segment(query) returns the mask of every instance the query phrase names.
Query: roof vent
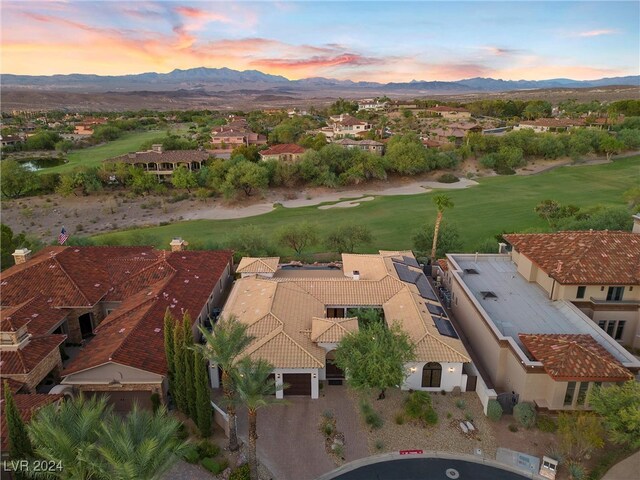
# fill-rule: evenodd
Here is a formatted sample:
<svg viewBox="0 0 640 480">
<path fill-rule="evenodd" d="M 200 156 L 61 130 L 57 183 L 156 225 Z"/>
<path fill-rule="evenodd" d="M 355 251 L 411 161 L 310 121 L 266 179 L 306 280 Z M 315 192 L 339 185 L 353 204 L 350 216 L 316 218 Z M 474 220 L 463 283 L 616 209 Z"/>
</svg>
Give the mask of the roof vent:
<svg viewBox="0 0 640 480">
<path fill-rule="evenodd" d="M 467 274 L 477 274 L 479 273 L 477 269 L 473 268 L 467 268 L 463 270 Z"/>
<path fill-rule="evenodd" d="M 483 300 L 489 298 L 497 298 L 497 295 L 492 291 L 482 291 L 479 293 L 481 293 Z"/>
<path fill-rule="evenodd" d="M 359 280 L 360 278 L 360 272 L 358 270 L 354 270 L 352 276 L 353 280 Z"/>
</svg>

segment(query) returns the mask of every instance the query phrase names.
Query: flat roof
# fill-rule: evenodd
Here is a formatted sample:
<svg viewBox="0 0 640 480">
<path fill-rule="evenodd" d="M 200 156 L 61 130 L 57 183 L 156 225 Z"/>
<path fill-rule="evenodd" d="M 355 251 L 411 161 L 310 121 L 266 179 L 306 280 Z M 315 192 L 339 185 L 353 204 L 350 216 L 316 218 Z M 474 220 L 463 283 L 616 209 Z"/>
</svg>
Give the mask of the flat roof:
<svg viewBox="0 0 640 480">
<path fill-rule="evenodd" d="M 489 320 L 504 337 L 510 337 L 526 356 L 527 351 L 518 336 L 519 333 L 532 334 L 538 333 L 547 334 L 587 334 L 591 336 L 617 359 L 627 366 L 640 366 L 639 362 L 614 340 L 590 320 L 571 303 L 563 300 L 550 301 L 546 291 L 536 283 L 527 282 L 519 273 L 509 254 L 497 255 L 451 254 L 449 256 L 459 267 L 457 275 L 478 303 L 485 311 Z M 478 273 L 469 273 L 464 270 L 474 269 Z"/>
</svg>

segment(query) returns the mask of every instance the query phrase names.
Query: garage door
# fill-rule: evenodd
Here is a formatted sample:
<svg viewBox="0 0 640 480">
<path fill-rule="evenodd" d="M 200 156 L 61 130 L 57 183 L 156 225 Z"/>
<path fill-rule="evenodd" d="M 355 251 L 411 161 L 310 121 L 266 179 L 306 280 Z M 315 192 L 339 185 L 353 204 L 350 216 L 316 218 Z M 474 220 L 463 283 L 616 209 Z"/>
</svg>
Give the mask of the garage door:
<svg viewBox="0 0 640 480">
<path fill-rule="evenodd" d="M 113 405 L 114 411 L 119 412 L 129 412 L 133 407 L 134 403 L 137 403 L 138 408 L 150 410 L 152 409 L 151 396 L 151 392 L 147 391 L 132 391 L 128 392 L 112 391 L 97 391 L 95 392 L 90 392 L 94 395 L 108 395 L 108 404 Z"/>
<path fill-rule="evenodd" d="M 311 374 L 283 374 L 283 382 L 290 386 L 284 390 L 284 395 L 300 395 L 311 396 Z"/>
</svg>

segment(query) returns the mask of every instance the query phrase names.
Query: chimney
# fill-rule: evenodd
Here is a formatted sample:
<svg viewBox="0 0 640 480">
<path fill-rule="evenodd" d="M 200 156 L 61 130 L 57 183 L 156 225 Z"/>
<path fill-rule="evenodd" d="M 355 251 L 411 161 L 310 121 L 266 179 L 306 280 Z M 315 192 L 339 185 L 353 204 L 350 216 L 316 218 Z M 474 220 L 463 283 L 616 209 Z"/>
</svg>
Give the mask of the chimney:
<svg viewBox="0 0 640 480">
<path fill-rule="evenodd" d="M 173 252 L 181 251 L 185 250 L 188 245 L 188 242 L 184 241 L 181 237 L 174 237 L 170 243 L 172 253 Z"/>
<path fill-rule="evenodd" d="M 498 252 L 499 254 L 503 254 L 508 253 L 507 243 L 501 242 L 499 243 L 498 244 Z"/>
<path fill-rule="evenodd" d="M 163 153 L 163 145 L 161 144 L 153 144 L 151 147 L 152 151 L 158 153 Z"/>
<path fill-rule="evenodd" d="M 22 264 L 27 262 L 31 257 L 31 250 L 30 250 L 26 248 L 21 248 L 23 249 L 16 249 L 14 253 L 12 254 L 14 258 L 16 266 L 17 265 Z"/>
<path fill-rule="evenodd" d="M 640 213 L 633 215 L 633 224 L 632 233 L 636 234 L 640 234 Z"/>
<path fill-rule="evenodd" d="M 358 270 L 354 270 L 352 276 L 353 280 L 359 280 L 360 278 L 360 272 Z"/>
</svg>

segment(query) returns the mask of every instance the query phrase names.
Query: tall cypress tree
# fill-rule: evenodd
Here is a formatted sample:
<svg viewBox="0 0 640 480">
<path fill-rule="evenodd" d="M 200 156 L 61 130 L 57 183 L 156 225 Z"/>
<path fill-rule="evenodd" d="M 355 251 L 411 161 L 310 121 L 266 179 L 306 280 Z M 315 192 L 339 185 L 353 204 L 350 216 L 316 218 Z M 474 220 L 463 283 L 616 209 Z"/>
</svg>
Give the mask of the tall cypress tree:
<svg viewBox="0 0 640 480">
<path fill-rule="evenodd" d="M 184 362 L 184 372 L 186 407 L 185 413 L 195 421 L 197 417 L 197 404 L 195 388 L 194 363 L 194 357 L 192 325 L 191 317 L 188 312 L 185 312 L 183 318 L 183 327 L 185 332 L 184 343 L 184 353 L 185 357 Z"/>
<path fill-rule="evenodd" d="M 185 367 L 184 367 L 186 356 L 184 341 L 185 335 L 183 323 L 179 322 L 175 324 L 174 335 L 174 374 L 172 394 L 174 398 L 176 406 L 181 412 L 186 412 L 185 379 L 184 375 Z"/>
<path fill-rule="evenodd" d="M 8 434 L 9 454 L 12 459 L 16 460 L 21 459 L 25 459 L 33 455 L 33 449 L 27 433 L 26 427 L 17 407 L 8 384 L 5 380 L 4 385 L 4 397 L 5 403 L 4 407 L 7 426 Z"/>
<path fill-rule="evenodd" d="M 172 315 L 169 308 L 167 307 L 164 318 L 164 343 L 170 384 L 173 379 L 174 371 L 174 338 L 175 320 Z"/>
<path fill-rule="evenodd" d="M 209 388 L 207 370 L 207 364 L 200 350 L 196 349 L 194 353 L 194 369 L 196 397 L 196 423 L 202 437 L 207 437 L 211 434 L 212 418 L 212 407 L 210 401 Z"/>
</svg>

